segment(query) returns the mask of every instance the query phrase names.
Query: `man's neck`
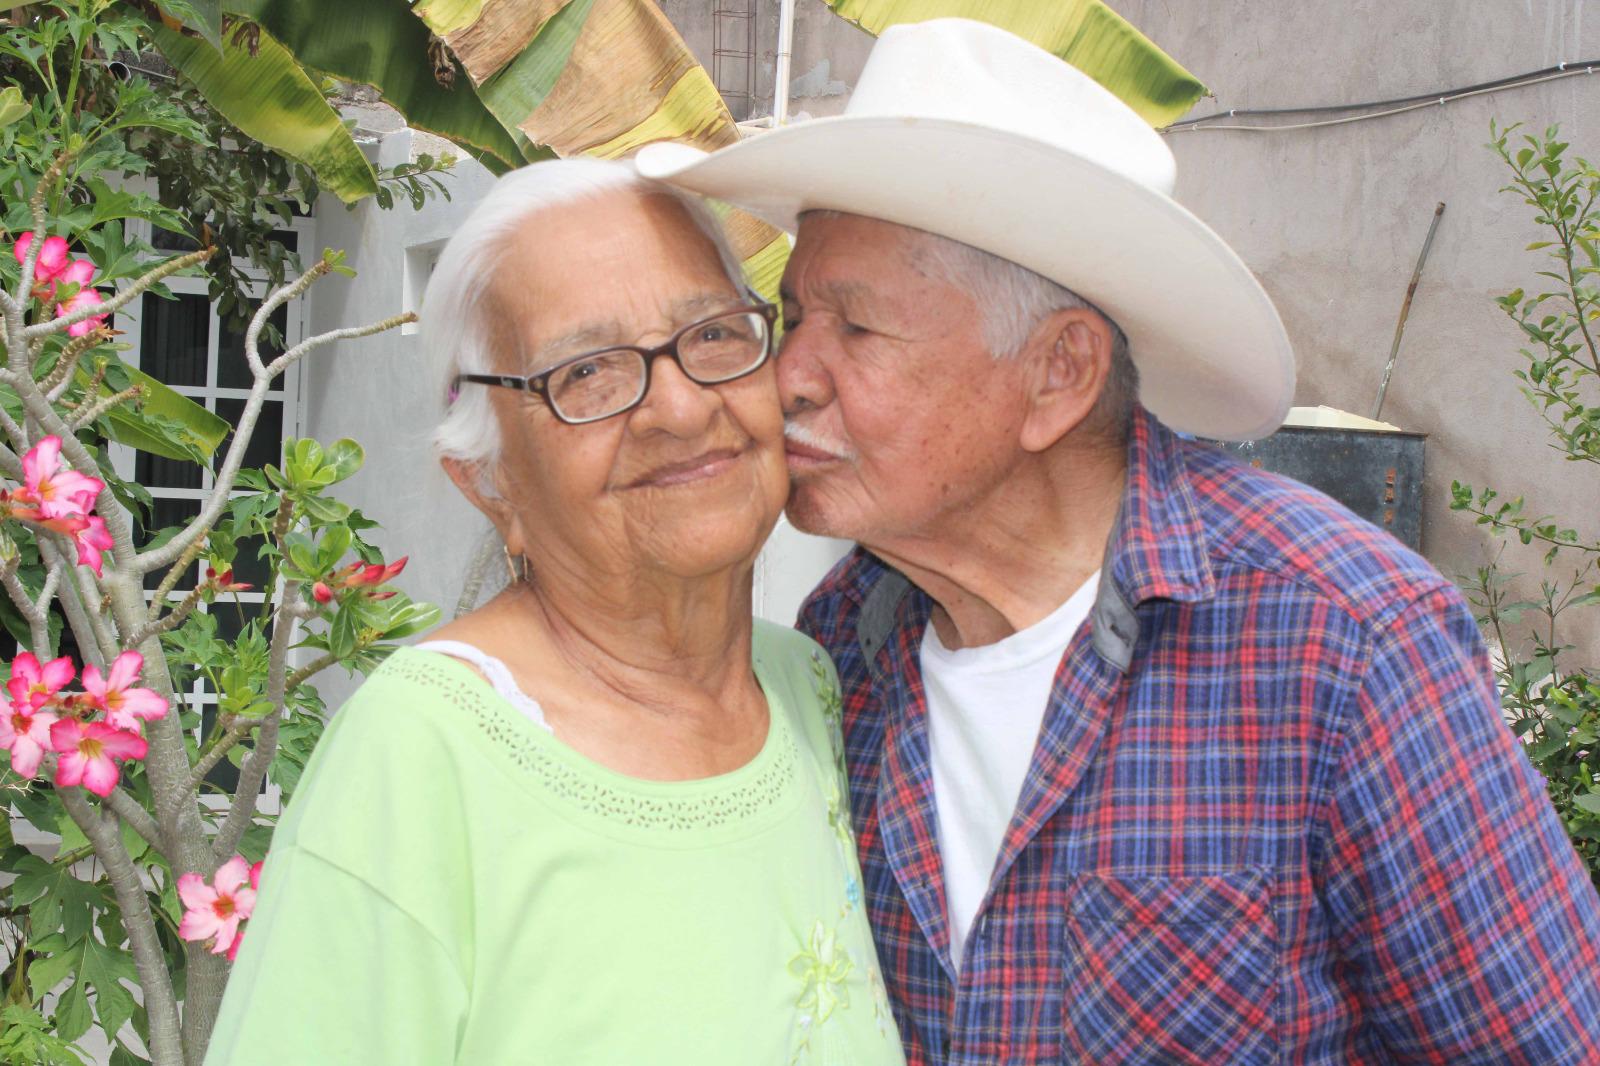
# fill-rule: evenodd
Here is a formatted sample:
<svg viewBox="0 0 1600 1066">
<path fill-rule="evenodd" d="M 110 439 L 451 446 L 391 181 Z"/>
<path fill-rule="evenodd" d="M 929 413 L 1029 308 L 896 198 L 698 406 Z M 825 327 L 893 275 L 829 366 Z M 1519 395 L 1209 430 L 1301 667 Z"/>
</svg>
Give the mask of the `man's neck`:
<svg viewBox="0 0 1600 1066">
<path fill-rule="evenodd" d="M 1102 448 L 1031 456 L 1001 484 L 958 512 L 948 512 L 919 534 L 892 537 L 866 547 L 902 572 L 936 602 L 932 620 L 942 642 L 950 649 L 993 644 L 1047 617 L 1099 569 L 1119 508 L 1126 475 L 1125 453 Z"/>
</svg>

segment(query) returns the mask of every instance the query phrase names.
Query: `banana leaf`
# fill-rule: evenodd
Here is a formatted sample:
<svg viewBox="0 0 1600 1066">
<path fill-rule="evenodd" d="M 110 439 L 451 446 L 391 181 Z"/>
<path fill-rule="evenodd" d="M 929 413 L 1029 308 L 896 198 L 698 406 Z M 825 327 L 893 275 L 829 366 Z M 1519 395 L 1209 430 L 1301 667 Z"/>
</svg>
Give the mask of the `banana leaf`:
<svg viewBox="0 0 1600 1066">
<path fill-rule="evenodd" d="M 137 410 L 125 404 L 112 409 L 107 416 L 110 437 L 117 442 L 139 450 L 176 460 L 201 461 L 210 457 L 232 428 L 226 420 L 135 367 L 118 363 L 118 374 L 127 376 L 129 383 L 142 386 L 144 391 Z M 86 386 L 91 379 L 89 373 L 81 368 L 75 372 L 75 379 Z M 112 393 L 111 386 L 102 383 L 98 394 L 103 397 Z"/>
<path fill-rule="evenodd" d="M 482 102 L 461 70 L 452 88 L 443 88 L 431 72 L 429 28 L 412 15 L 408 0 L 341 0 L 337 3 L 310 5 L 301 0 L 224 0 L 226 12 L 255 21 L 290 51 L 299 64 L 348 81 L 369 85 L 402 114 L 410 127 L 446 138 L 498 175 L 527 161 L 519 136 L 501 124 Z"/>
<path fill-rule="evenodd" d="M 196 31 L 217 50 L 222 48 L 221 34 L 222 6 L 220 0 L 155 0 L 157 8 L 167 21 L 168 25 L 175 29 L 180 25 Z"/>
<path fill-rule="evenodd" d="M 507 125 L 521 129 L 533 143 L 562 156 L 585 154 L 608 158 L 622 157 L 653 141 L 676 140 L 710 150 L 738 141 L 739 131 L 710 78 L 653 0 L 423 0 L 412 11 L 439 33 L 470 75 L 486 105 Z M 727 220 L 734 247 L 762 293 L 773 293 L 789 245 L 778 231 L 736 211 Z"/>
<path fill-rule="evenodd" d="M 250 137 L 311 167 L 322 187 L 349 203 L 378 191 L 376 174 L 340 117 L 292 54 L 266 31 L 260 33 L 255 56 L 229 34 L 220 53 L 205 42 L 167 28 L 156 20 L 146 21 L 147 34 L 170 63 L 192 81 L 211 104 Z"/>
<path fill-rule="evenodd" d="M 835 13 L 875 36 L 891 25 L 943 17 L 965 17 L 1004 28 L 1048 50 L 1087 73 L 1156 127 L 1166 126 L 1186 113 L 1198 99 L 1210 94 L 1202 83 L 1101 0 L 840 0 L 825 0 Z"/>
</svg>

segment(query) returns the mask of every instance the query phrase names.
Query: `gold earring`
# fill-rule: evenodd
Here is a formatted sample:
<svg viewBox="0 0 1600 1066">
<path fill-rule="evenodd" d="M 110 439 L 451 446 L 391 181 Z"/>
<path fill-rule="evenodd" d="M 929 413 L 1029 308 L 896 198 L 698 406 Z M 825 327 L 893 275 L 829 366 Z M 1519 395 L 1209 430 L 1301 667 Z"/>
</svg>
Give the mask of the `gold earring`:
<svg viewBox="0 0 1600 1066">
<path fill-rule="evenodd" d="M 525 556 L 519 554 L 514 558 L 509 550 L 509 546 L 503 546 L 503 552 L 508 573 L 510 584 L 514 585 L 526 580 L 528 572 L 528 564 Z"/>
</svg>

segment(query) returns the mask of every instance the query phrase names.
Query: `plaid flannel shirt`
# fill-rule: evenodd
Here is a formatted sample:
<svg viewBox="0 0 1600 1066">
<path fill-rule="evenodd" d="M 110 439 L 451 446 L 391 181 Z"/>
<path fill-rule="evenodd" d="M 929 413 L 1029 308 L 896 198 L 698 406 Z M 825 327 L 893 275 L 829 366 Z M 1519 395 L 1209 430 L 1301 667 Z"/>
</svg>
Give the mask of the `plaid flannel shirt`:
<svg viewBox="0 0 1600 1066">
<path fill-rule="evenodd" d="M 984 1063 L 1219 1064 L 1411 1062 L 1543 1066 L 1600 1062 L 1600 903 L 1530 765 L 1502 720 L 1481 638 L 1458 592 L 1428 564 L 1320 494 L 1177 436 L 1141 411 L 1131 436 L 1127 485 L 1092 613 L 1063 653 L 1035 753 L 957 974 L 950 958 L 919 651 L 931 601 L 859 547 L 826 578 L 801 610 L 800 626 L 833 654 L 842 680 L 847 757 L 867 901 L 885 977 L 911 1065 Z"/>
</svg>

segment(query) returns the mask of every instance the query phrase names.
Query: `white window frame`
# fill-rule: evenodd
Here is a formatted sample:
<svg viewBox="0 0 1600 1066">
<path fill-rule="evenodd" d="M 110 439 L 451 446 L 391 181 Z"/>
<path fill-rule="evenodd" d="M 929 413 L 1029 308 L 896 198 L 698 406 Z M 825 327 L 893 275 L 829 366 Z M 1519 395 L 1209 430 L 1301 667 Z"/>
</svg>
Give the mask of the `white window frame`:
<svg viewBox="0 0 1600 1066">
<path fill-rule="evenodd" d="M 247 400 L 251 390 L 218 386 L 218 353 L 221 331 L 219 318 L 213 305 L 208 316 L 206 381 L 202 386 L 168 386 L 215 412 L 218 399 Z M 267 393 L 268 400 L 281 400 L 283 413 L 282 439 L 300 437 L 307 422 L 301 368 L 298 363 L 288 368 Z M 138 311 L 143 302 L 143 296 L 117 313 L 114 323 L 128 348 L 120 355 L 127 364 L 143 369 Z M 307 336 L 310 310 L 307 295 L 288 300 L 283 342 L 285 350 Z M 203 469 L 200 489 L 146 487 L 156 499 L 198 501 L 202 508 L 214 489 L 212 471 Z M 280 228 L 294 232 L 302 262 L 315 246 L 315 218 L 296 217 Z M 109 447 L 112 466 L 120 478 L 132 480 L 135 472 L 136 450 L 114 443 Z M 173 293 L 207 295 L 209 285 L 205 277 L 170 277 L 164 282 Z M 266 273 L 246 263 L 240 270 L 252 283 L 247 297 L 257 302 L 268 294 Z M 198 678 L 183 696 L 192 711 L 215 707 L 216 697 L 206 692 Z M 270 816 L 281 812 L 281 789 L 269 780 L 258 803 L 258 812 Z M 151 225 L 145 220 L 129 220 L 128 239 L 152 240 Z M 266 600 L 267 590 L 256 589 L 230 595 L 246 605 L 259 605 Z M 202 802 L 218 811 L 226 809 L 227 801 L 216 793 L 201 792 Z M 204 560 L 195 564 L 196 580 L 203 578 Z M 168 596 L 174 603 L 185 595 L 178 591 Z M 248 490 L 233 489 L 231 496 L 249 495 Z"/>
</svg>

